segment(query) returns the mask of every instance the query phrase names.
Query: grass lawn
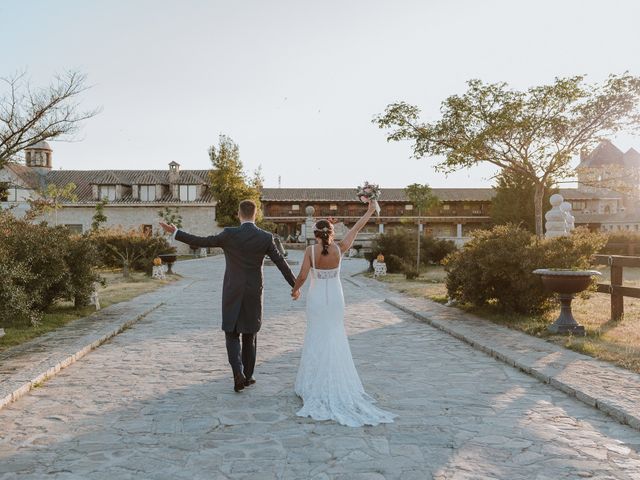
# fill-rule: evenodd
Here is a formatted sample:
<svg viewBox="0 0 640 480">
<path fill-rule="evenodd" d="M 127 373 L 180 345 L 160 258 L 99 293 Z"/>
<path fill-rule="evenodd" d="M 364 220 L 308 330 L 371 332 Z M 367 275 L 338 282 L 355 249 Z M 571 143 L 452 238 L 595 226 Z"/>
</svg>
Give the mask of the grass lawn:
<svg viewBox="0 0 640 480">
<path fill-rule="evenodd" d="M 56 329 L 72 321 L 95 312 L 94 305 L 75 309 L 72 302 L 60 302 L 48 310 L 38 326 L 23 328 L 5 328 L 5 336 L 0 338 L 0 350 L 15 346 Z M 132 272 L 130 279 L 123 279 L 121 272 L 101 272 L 102 277 L 106 279 L 106 286 L 99 288 L 100 307 L 104 308 L 117 303 L 130 300 L 139 295 L 150 292 L 181 278 L 178 274 L 163 280 L 154 280 L 142 273 Z"/>
<path fill-rule="evenodd" d="M 545 329 L 559 316 L 559 307 L 539 317 L 503 314 L 489 308 L 478 308 L 461 305 L 462 309 L 496 323 L 510 327 L 547 340 L 570 349 L 613 363 L 633 371 L 640 373 L 640 299 L 624 298 L 625 317 L 616 323 L 610 320 L 610 296 L 602 293 L 590 293 L 582 297 L 577 297 L 573 302 L 573 315 L 579 323 L 585 326 L 587 333 L 585 337 L 564 336 L 551 334 Z M 380 279 L 394 290 L 412 296 L 426 298 L 440 302 L 446 302 L 446 289 L 444 283 L 446 276 L 443 267 L 431 267 L 416 280 L 408 281 L 400 274 L 390 274 Z M 624 268 L 624 286 L 640 287 L 640 268 Z M 609 268 L 596 268 L 603 273 L 601 281 L 605 283 L 609 282 Z"/>
</svg>

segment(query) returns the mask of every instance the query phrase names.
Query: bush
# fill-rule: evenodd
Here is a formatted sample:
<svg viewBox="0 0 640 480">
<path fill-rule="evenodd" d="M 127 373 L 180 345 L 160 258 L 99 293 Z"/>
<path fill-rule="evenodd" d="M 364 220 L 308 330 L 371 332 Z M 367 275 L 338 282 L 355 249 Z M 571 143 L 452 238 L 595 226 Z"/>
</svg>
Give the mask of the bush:
<svg viewBox="0 0 640 480">
<path fill-rule="evenodd" d="M 387 273 L 400 273 L 404 272 L 405 268 L 405 263 L 403 259 L 396 255 L 392 254 L 385 256 L 385 262 L 387 269 Z"/>
<path fill-rule="evenodd" d="M 413 280 L 419 277 L 419 271 L 414 268 L 409 267 L 405 265 L 405 271 L 404 269 L 405 276 L 407 280 Z"/>
<path fill-rule="evenodd" d="M 499 310 L 526 314 L 539 313 L 550 307 L 552 294 L 543 289 L 541 280 L 531 272 L 538 268 L 588 268 L 590 257 L 601 248 L 605 240 L 602 235 L 590 233 L 582 229 L 578 229 L 569 237 L 541 240 L 522 228 L 512 225 L 497 226 L 490 230 L 474 232 L 470 241 L 460 250 L 450 255 L 445 261 L 445 268 L 448 273 L 446 283 L 449 298 L 478 306 L 493 305 Z"/>
<path fill-rule="evenodd" d="M 170 246 L 166 238 L 159 235 L 148 235 L 136 229 L 128 230 L 114 228 L 95 231 L 90 233 L 91 241 L 96 245 L 100 266 L 107 268 L 123 268 L 150 272 L 153 264 L 153 259 L 160 254 L 175 252 L 175 247 Z M 125 271 L 125 275 L 129 272 Z"/>
<path fill-rule="evenodd" d="M 619 231 L 615 232 L 611 232 L 607 234 L 608 241 L 600 253 L 612 255 L 636 255 L 640 254 L 640 233 L 628 231 Z"/>
<path fill-rule="evenodd" d="M 392 255 L 400 258 L 404 262 L 415 261 L 416 243 L 415 239 L 406 230 L 402 230 L 394 232 L 381 234 L 376 237 L 372 244 L 372 251 L 374 258 L 381 252 L 384 256 L 389 270 L 389 260 Z"/>
<path fill-rule="evenodd" d="M 426 263 L 439 264 L 450 254 L 457 250 L 455 243 L 449 240 L 439 239 L 430 236 L 422 238 L 421 259 L 421 263 L 428 264 Z"/>
<path fill-rule="evenodd" d="M 34 304 L 35 296 L 28 294 L 26 287 L 33 276 L 25 264 L 16 262 L 9 258 L 4 254 L 0 254 L 0 306 L 0 327 L 18 327 L 23 326 L 36 325 L 41 317 L 41 313 L 35 308 Z"/>
<path fill-rule="evenodd" d="M 44 223 L 35 225 L 23 220 L 16 219 L 9 212 L 0 213 L 0 256 L 2 283 L 0 291 L 0 302 L 3 312 L 0 316 L 1 325 L 14 326 L 33 324 L 44 310 L 51 306 L 57 300 L 73 300 L 81 304 L 87 300 L 95 281 L 99 278 L 94 270 L 97 261 L 95 249 L 87 237 L 72 234 L 66 227 L 51 227 Z"/>
<path fill-rule="evenodd" d="M 391 255 L 395 255 L 400 258 L 406 263 L 412 265 L 416 263 L 417 243 L 417 236 L 412 232 L 405 230 L 400 230 L 390 233 L 380 234 L 372 244 L 372 254 L 374 259 L 380 252 L 387 257 Z M 437 239 L 431 236 L 423 236 L 421 240 L 421 265 L 436 264 L 440 264 L 445 257 L 456 250 L 455 244 L 448 240 Z"/>
</svg>

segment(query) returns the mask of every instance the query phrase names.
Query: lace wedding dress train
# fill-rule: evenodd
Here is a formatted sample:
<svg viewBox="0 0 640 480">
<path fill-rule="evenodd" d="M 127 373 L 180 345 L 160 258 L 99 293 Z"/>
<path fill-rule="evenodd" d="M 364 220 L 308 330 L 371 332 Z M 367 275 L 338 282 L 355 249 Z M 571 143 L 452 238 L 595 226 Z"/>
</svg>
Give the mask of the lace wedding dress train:
<svg viewBox="0 0 640 480">
<path fill-rule="evenodd" d="M 391 423 L 396 415 L 382 410 L 373 405 L 375 400 L 365 393 L 353 361 L 344 325 L 344 299 L 340 275 L 340 263 L 336 269 L 315 269 L 314 247 L 311 248 L 312 266 L 310 274 L 311 281 L 307 296 L 306 312 L 307 326 L 301 358 L 295 385 L 295 393 L 302 398 L 304 405 L 296 414 L 302 417 L 310 417 L 316 420 L 333 420 L 341 424 L 352 427 L 385 423 Z"/>
</svg>

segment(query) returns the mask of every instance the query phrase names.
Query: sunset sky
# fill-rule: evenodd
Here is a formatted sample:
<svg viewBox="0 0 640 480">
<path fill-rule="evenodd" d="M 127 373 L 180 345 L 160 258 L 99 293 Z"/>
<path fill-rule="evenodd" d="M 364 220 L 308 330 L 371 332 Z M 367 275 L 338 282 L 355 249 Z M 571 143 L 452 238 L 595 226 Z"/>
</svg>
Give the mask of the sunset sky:
<svg viewBox="0 0 640 480">
<path fill-rule="evenodd" d="M 203 0 L 112 0 L 108 1 L 64 0 L 0 0 L 2 54 L 0 64 L 0 77 L 27 70 L 33 85 L 46 85 L 55 73 L 74 68 L 86 73 L 92 88 L 83 97 L 83 106 L 103 108 L 100 114 L 86 123 L 75 143 L 54 142 L 54 168 L 77 169 L 164 169 L 173 159 L 186 168 L 209 168 L 207 149 L 223 133 L 231 136 L 240 146 L 241 157 L 248 172 L 262 164 L 268 187 L 277 186 L 280 175 L 283 187 L 323 187 L 354 186 L 366 179 L 394 188 L 418 181 L 435 187 L 490 186 L 491 168 L 481 167 L 447 176 L 433 172 L 434 159 L 412 160 L 409 144 L 387 144 L 384 133 L 370 122 L 390 102 L 402 100 L 421 106 L 425 120 L 438 119 L 440 101 L 452 94 L 464 92 L 467 79 L 478 78 L 488 82 L 505 81 L 517 88 L 552 82 L 555 77 L 587 73 L 589 81 L 601 81 L 610 73 L 640 73 L 640 1 L 512 1 L 359 0 L 355 1 Z M 640 150 L 640 138 L 623 135 L 614 140 L 623 150 L 633 146 Z"/>
</svg>

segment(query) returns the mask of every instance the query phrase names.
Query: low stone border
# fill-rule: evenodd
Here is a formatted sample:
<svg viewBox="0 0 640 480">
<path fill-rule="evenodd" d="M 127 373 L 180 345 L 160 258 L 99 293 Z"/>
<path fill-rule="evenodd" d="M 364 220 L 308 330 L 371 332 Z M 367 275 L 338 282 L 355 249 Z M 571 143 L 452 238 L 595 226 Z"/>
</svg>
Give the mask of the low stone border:
<svg viewBox="0 0 640 480">
<path fill-rule="evenodd" d="M 517 368 L 597 409 L 601 410 L 622 423 L 640 430 L 640 375 L 613 365 L 564 348 L 546 341 L 490 322 L 452 307 L 447 307 L 428 300 L 397 296 L 392 298 L 386 298 L 385 302 L 467 343 L 474 348 Z"/>
<path fill-rule="evenodd" d="M 184 289 L 190 283 L 183 280 L 148 293 L 141 295 L 129 301 L 116 304 L 101 310 L 89 316 L 74 321 L 57 330 L 53 331 L 19 346 L 11 348 L 0 353 L 0 410 L 15 401 L 54 376 L 63 369 L 71 365 L 101 345 L 142 319 L 165 303 L 164 299 L 173 292 Z M 36 348 L 50 341 L 61 343 L 52 347 L 50 352 Z M 89 331 L 76 338 L 71 335 L 76 325 Z M 33 353 L 30 352 L 30 347 L 35 347 Z M 15 357 L 11 354 L 19 350 Z"/>
</svg>

